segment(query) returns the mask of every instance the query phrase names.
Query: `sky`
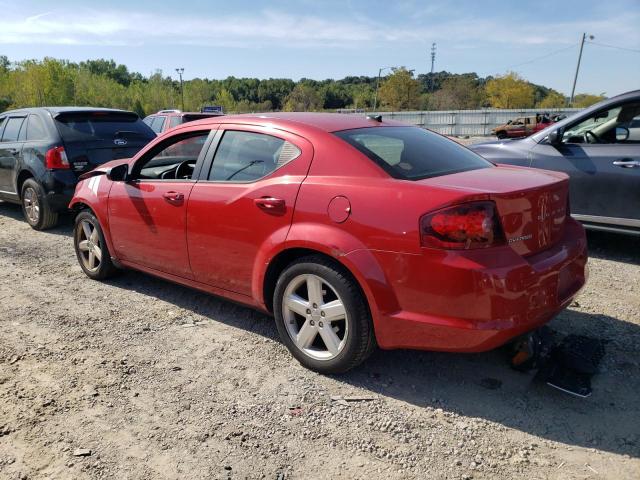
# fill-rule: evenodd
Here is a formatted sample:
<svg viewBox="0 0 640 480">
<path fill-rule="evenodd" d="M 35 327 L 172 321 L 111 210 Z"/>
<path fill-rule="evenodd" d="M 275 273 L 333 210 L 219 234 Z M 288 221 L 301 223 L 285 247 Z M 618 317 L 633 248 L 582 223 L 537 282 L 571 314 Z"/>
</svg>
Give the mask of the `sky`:
<svg viewBox="0 0 640 480">
<path fill-rule="evenodd" d="M 555 1 L 535 0 L 504 1 L 332 0 L 217 1 L 193 0 L 32 1 L 0 0 L 0 55 L 6 55 L 13 61 L 49 56 L 74 61 L 99 58 L 111 59 L 145 75 L 160 71 L 177 78 L 175 67 L 184 67 L 184 79 L 240 77 L 312 79 L 341 78 L 350 75 L 376 75 L 380 67 L 405 66 L 419 74 L 430 71 L 430 49 L 433 42 L 437 44 L 435 70 L 458 73 L 475 72 L 480 76 L 495 75 L 514 70 L 529 81 L 551 87 L 566 94 L 570 93 L 583 31 L 595 38 L 585 45 L 576 91 L 610 96 L 640 87 L 640 0 Z"/>
</svg>

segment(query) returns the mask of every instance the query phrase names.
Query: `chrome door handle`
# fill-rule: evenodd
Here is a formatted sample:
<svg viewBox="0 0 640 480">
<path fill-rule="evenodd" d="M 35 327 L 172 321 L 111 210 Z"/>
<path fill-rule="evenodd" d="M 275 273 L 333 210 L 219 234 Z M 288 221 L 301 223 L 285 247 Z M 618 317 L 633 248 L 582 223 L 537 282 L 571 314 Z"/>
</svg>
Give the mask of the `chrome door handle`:
<svg viewBox="0 0 640 480">
<path fill-rule="evenodd" d="M 622 167 L 627 168 L 633 168 L 640 167 L 640 161 L 624 158 L 626 159 L 617 160 L 613 162 L 613 165 Z"/>
</svg>

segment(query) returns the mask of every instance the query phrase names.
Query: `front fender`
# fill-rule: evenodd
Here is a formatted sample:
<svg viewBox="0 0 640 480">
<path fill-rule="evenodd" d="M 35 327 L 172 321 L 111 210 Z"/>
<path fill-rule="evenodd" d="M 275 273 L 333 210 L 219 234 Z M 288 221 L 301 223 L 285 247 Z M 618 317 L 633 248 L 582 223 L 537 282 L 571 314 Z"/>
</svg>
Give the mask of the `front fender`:
<svg viewBox="0 0 640 480">
<path fill-rule="evenodd" d="M 108 218 L 108 198 L 112 182 L 104 175 L 96 175 L 82 180 L 78 183 L 73 197 L 69 205 L 69 209 L 76 210 L 82 205 L 86 205 L 92 210 L 99 222 L 109 250 L 112 254 L 114 251 L 111 239 Z"/>
</svg>

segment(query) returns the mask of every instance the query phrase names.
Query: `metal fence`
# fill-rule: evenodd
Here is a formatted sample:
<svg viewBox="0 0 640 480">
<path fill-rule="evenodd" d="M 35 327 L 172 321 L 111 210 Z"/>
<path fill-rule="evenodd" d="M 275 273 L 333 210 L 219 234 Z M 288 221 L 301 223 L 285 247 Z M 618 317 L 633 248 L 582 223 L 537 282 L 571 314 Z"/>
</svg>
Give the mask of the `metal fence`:
<svg viewBox="0 0 640 480">
<path fill-rule="evenodd" d="M 391 119 L 428 128 L 441 134 L 457 136 L 490 136 L 492 129 L 518 117 L 536 115 L 537 113 L 562 114 L 569 116 L 582 109 L 575 108 L 564 108 L 562 109 L 493 109 L 471 110 L 429 111 L 375 112 L 377 113 L 367 112 L 368 115 L 380 115 L 385 119 Z M 338 112 L 343 113 L 361 113 L 361 111 L 343 109 Z"/>
</svg>

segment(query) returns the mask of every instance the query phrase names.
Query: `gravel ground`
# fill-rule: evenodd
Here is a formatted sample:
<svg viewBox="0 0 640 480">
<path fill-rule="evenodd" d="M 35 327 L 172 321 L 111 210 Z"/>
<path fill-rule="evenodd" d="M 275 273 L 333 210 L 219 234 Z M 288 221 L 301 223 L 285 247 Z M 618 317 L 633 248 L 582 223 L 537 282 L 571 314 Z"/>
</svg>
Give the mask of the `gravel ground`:
<svg viewBox="0 0 640 480">
<path fill-rule="evenodd" d="M 101 284 L 84 277 L 73 254 L 70 219 L 51 232 L 35 233 L 23 222 L 18 206 L 0 204 L 0 479 L 310 478 L 434 478 L 623 479 L 640 478 L 640 341 L 640 239 L 591 233 L 590 283 L 574 304 L 551 323 L 555 330 L 601 336 L 609 341 L 601 373 L 594 378 L 594 395 L 580 400 L 533 381 L 533 375 L 510 371 L 501 352 L 470 355 L 404 351 L 380 351 L 358 369 L 340 377 L 319 376 L 298 366 L 278 340 L 275 326 L 271 318 L 234 304 L 133 271 Z"/>
</svg>

